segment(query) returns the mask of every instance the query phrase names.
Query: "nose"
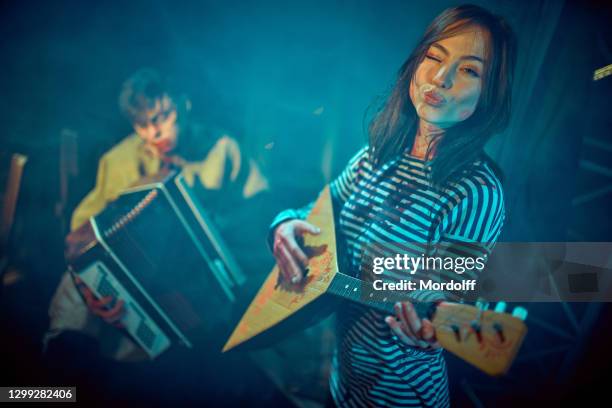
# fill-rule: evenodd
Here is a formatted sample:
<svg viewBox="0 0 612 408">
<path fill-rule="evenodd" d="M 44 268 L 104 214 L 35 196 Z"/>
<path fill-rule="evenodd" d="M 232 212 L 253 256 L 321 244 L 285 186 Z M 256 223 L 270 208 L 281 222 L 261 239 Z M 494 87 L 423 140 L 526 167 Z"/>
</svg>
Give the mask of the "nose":
<svg viewBox="0 0 612 408">
<path fill-rule="evenodd" d="M 161 137 L 162 133 L 162 128 L 161 124 L 157 123 L 153 123 L 152 125 L 152 129 L 154 137 L 154 139 L 157 139 Z"/>
<path fill-rule="evenodd" d="M 436 72 L 434 78 L 433 76 L 432 82 L 437 86 L 444 89 L 448 89 L 452 87 L 452 80 L 450 72 L 446 66 L 441 66 L 437 72 Z"/>
</svg>

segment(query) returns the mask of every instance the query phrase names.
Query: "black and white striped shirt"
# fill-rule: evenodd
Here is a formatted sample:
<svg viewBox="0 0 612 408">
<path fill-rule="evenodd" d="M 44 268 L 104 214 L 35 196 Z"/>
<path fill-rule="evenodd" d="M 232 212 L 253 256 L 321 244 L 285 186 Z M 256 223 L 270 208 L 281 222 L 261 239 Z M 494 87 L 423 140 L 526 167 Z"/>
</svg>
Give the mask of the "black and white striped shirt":
<svg viewBox="0 0 612 408">
<path fill-rule="evenodd" d="M 501 183 L 484 160 L 476 161 L 462 178 L 441 188 L 432 187 L 427 179 L 428 163 L 409 155 L 408 151 L 375 170 L 368 157 L 368 150 L 365 146 L 351 160 L 340 176 L 330 183 L 335 209 L 339 210 L 339 232 L 345 242 L 350 272 L 360 277 L 363 251 L 376 243 L 387 246 L 399 243 L 403 252 L 413 252 L 413 256 L 420 256 L 433 244 L 445 242 L 466 242 L 479 244 L 469 246 L 472 251 L 478 247 L 476 256 L 485 256 L 492 250 L 504 220 L 503 196 Z M 332 364 L 330 383 L 331 392 L 336 404 L 341 407 L 385 406 L 404 407 L 444 407 L 449 405 L 446 367 L 441 350 L 430 351 L 407 346 L 394 336 L 385 322 L 383 314 L 356 304 L 348 303 L 337 312 L 337 347 Z M 272 228 L 290 218 L 306 218 L 313 203 L 301 209 L 282 211 L 273 222 Z M 445 298 L 443 293 L 422 292 L 415 295 L 421 300 L 433 300 Z M 441 275 L 442 280 L 451 279 L 452 270 L 448 276 Z"/>
</svg>

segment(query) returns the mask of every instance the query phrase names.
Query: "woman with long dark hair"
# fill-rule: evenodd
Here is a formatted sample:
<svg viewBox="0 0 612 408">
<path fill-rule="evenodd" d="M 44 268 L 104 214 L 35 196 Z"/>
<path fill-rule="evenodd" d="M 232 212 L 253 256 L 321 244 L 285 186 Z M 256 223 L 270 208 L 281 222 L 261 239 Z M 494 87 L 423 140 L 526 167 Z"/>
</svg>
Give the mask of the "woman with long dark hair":
<svg viewBox="0 0 612 408">
<path fill-rule="evenodd" d="M 363 252 L 375 245 L 399 245 L 412 256 L 432 256 L 444 242 L 469 243 L 470 254 L 485 257 L 491 252 L 505 219 L 502 186 L 493 164 L 483 151 L 486 141 L 506 127 L 510 114 L 512 78 L 515 56 L 515 41 L 512 31 L 503 19 L 478 6 L 466 5 L 445 10 L 428 27 L 422 39 L 400 69 L 397 81 L 385 103 L 371 121 L 369 128 L 369 144 L 356 154 L 339 177 L 329 184 L 338 220 L 338 233 L 344 243 L 349 273 L 359 278 L 364 273 Z M 449 400 L 445 363 L 430 320 L 419 318 L 410 302 L 400 302 L 395 305 L 396 316 L 385 316 L 373 310 L 352 304 L 338 311 L 338 346 L 332 364 L 330 386 L 333 399 L 337 406 L 449 406 Z M 297 242 L 303 233 L 318 234 L 318 228 L 303 221 L 310 211 L 310 205 L 298 210 L 286 210 L 277 217 L 271 226 L 274 254 L 284 278 L 297 284 L 302 278 L 308 259 Z M 450 293 L 423 291 L 414 293 L 414 301 L 440 301 L 451 297 Z M 452 272 L 439 274 L 442 280 L 451 280 Z"/>
</svg>

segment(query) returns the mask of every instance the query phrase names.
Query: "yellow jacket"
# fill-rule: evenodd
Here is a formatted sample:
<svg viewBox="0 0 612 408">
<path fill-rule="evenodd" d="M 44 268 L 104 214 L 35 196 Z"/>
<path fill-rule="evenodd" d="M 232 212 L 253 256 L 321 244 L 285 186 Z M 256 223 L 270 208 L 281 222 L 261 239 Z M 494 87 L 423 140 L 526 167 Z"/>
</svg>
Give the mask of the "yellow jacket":
<svg viewBox="0 0 612 408">
<path fill-rule="evenodd" d="M 149 151 L 142 140 L 135 134 L 127 137 L 102 156 L 99 162 L 95 187 L 80 203 L 73 213 L 71 221 L 71 230 L 78 228 L 91 217 L 101 212 L 109 203 L 117 198 L 121 191 L 136 183 L 142 176 L 151 176 L 159 172 L 161 160 Z M 219 190 L 224 188 L 224 180 L 237 181 L 242 166 L 248 166 L 248 175 L 242 190 L 242 197 L 248 198 L 268 188 L 268 183 L 252 159 L 245 164 L 238 143 L 232 138 L 225 135 L 219 138 L 203 160 L 194 162 L 189 162 L 177 157 L 177 161 L 182 168 L 187 182 L 192 186 L 196 177 L 207 190 Z M 225 173 L 230 168 L 230 175 Z"/>
</svg>

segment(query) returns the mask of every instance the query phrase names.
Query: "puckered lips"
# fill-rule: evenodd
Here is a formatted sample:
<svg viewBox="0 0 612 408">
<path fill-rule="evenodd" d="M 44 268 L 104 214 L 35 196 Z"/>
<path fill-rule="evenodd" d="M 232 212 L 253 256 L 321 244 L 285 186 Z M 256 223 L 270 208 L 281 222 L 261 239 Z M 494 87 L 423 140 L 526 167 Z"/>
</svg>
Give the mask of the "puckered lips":
<svg viewBox="0 0 612 408">
<path fill-rule="evenodd" d="M 151 142 L 150 143 L 158 152 L 162 154 L 167 153 L 175 148 L 176 140 L 174 137 L 166 137 L 164 138 L 158 138 L 158 139 Z"/>
<path fill-rule="evenodd" d="M 431 90 L 424 92 L 424 101 L 429 105 L 437 107 L 442 105 L 447 102 L 446 101 L 445 97 L 439 93 L 432 90 Z"/>
</svg>

